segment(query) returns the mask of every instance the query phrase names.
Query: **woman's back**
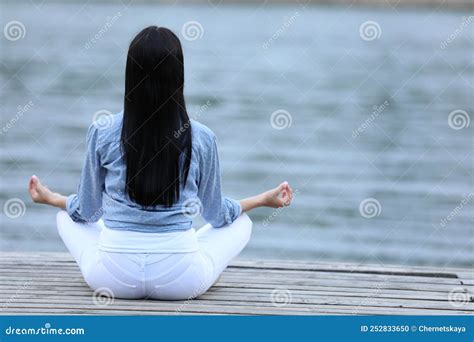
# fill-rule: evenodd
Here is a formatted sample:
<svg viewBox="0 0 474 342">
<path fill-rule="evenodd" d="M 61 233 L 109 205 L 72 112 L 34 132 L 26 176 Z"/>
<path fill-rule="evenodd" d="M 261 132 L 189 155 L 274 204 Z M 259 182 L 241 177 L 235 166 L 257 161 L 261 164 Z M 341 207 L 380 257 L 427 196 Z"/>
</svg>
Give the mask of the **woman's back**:
<svg viewBox="0 0 474 342">
<path fill-rule="evenodd" d="M 192 129 L 192 154 L 187 181 L 180 194 L 178 201 L 169 207 L 162 205 L 145 208 L 133 201 L 125 191 L 126 169 L 120 142 L 120 136 L 123 120 L 123 112 L 111 117 L 113 118 L 104 126 L 94 122 L 90 127 L 87 136 L 87 155 L 80 183 L 78 194 L 69 196 L 67 202 L 67 211 L 76 222 L 95 222 L 102 217 L 106 226 L 111 229 L 145 232 L 165 232 L 185 230 L 192 228 L 192 218 L 196 216 L 202 212 L 204 218 L 215 227 L 223 226 L 232 222 L 241 214 L 241 208 L 237 201 L 223 197 L 221 192 L 219 163 L 214 133 L 206 126 L 196 121 L 192 120 L 184 125 L 175 135 L 182 134 L 183 130 Z"/>
</svg>

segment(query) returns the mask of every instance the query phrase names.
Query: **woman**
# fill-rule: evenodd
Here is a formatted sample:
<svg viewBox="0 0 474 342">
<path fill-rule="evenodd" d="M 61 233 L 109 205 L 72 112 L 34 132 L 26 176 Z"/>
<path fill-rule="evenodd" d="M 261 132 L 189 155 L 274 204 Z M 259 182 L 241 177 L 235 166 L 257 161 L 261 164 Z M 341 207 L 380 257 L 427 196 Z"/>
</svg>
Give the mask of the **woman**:
<svg viewBox="0 0 474 342">
<path fill-rule="evenodd" d="M 237 256 L 249 241 L 252 224 L 246 212 L 261 206 L 277 208 L 289 204 L 292 198 L 292 190 L 286 182 L 271 190 L 239 202 L 222 196 L 216 138 L 210 128 L 188 118 L 183 94 L 184 82 L 183 54 L 179 38 L 168 29 L 151 26 L 140 32 L 130 44 L 126 66 L 124 110 L 110 120 L 107 125 L 91 124 L 87 136 L 87 154 L 81 177 L 78 193 L 67 197 L 51 191 L 35 176 L 30 178 L 29 191 L 34 202 L 51 205 L 66 210 L 58 212 L 57 223 L 60 236 L 80 267 L 85 280 L 92 289 L 120 298 L 150 298 L 172 300 L 194 298 L 209 289 L 233 258 Z M 196 231 L 192 227 L 192 218 L 198 211 L 209 224 Z"/>
</svg>

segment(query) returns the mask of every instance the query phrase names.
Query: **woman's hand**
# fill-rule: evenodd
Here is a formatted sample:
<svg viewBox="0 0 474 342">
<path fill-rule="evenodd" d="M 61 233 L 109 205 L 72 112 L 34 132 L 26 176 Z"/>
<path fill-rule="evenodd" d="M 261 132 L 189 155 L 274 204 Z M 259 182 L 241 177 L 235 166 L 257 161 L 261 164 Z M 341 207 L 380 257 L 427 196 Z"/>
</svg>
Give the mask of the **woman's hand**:
<svg viewBox="0 0 474 342">
<path fill-rule="evenodd" d="M 29 192 L 33 201 L 36 203 L 51 205 L 65 210 L 66 201 L 66 197 L 58 193 L 54 193 L 41 183 L 37 176 L 33 175 L 30 179 L 29 184 Z"/>
<path fill-rule="evenodd" d="M 293 191 L 287 182 L 283 182 L 277 187 L 262 194 L 263 196 L 263 205 L 268 207 L 277 208 L 283 207 L 285 206 L 289 206 L 293 197 Z"/>
<path fill-rule="evenodd" d="M 287 182 L 283 182 L 277 187 L 253 197 L 247 198 L 240 201 L 240 203 L 243 212 L 247 212 L 255 208 L 262 207 L 281 208 L 279 207 L 289 206 L 293 197 L 293 191 Z"/>
</svg>

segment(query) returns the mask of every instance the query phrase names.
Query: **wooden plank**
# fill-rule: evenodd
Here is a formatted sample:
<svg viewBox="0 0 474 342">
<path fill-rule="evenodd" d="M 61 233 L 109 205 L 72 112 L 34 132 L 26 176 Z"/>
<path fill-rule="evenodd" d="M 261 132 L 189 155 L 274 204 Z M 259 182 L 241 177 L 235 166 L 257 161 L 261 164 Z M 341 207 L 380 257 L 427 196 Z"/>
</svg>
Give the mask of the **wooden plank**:
<svg viewBox="0 0 474 342">
<path fill-rule="evenodd" d="M 291 287 L 291 291 L 307 295 L 316 294 L 328 296 L 341 296 L 364 297 L 374 295 L 385 296 L 389 298 L 409 299 L 412 298 L 416 299 L 445 300 L 448 294 L 442 292 L 418 291 L 409 291 L 385 289 L 384 288 L 360 289 L 355 290 L 349 287 L 343 288 L 317 287 Z M 227 293 L 232 293 L 236 292 L 241 293 L 267 293 L 275 288 L 274 286 L 268 286 L 265 288 L 260 288 L 253 286 L 248 286 L 237 284 L 225 285 L 227 284 L 217 283 L 208 291 L 219 291 Z M 92 292 L 85 283 L 78 286 L 69 286 L 65 287 L 57 286 L 27 286 L 27 290 L 37 293 L 49 293 L 50 290 L 56 293 L 67 293 L 71 294 L 78 293 L 83 293 L 92 294 Z M 20 292 L 25 292 L 25 286 L 19 286 L 11 285 L 0 287 L 0 292 L 5 293 Z"/>
<path fill-rule="evenodd" d="M 372 274 L 399 275 L 422 277 L 424 276 L 444 278 L 457 278 L 457 272 L 466 272 L 467 269 L 418 267 L 408 267 L 392 265 L 366 265 L 334 263 L 293 262 L 283 261 L 261 260 L 257 261 L 251 260 L 237 260 L 231 265 L 234 267 L 262 269 L 295 270 L 301 270 L 323 272 L 359 273 Z"/>
<path fill-rule="evenodd" d="M 446 314 L 451 315 L 470 314 L 474 313 L 474 278 L 471 270 L 448 268 L 438 269 L 434 268 L 376 265 L 356 265 L 337 263 L 313 263 L 305 261 L 237 260 L 223 274 L 215 286 L 197 299 L 186 301 L 168 301 L 114 299 L 112 304 L 103 307 L 95 304 L 92 291 L 87 287 L 77 266 L 69 254 L 61 253 L 0 253 L 0 314 L 111 314 L 116 315 L 131 314 L 135 315 L 152 314 L 225 314 L 276 315 L 285 314 L 296 315 L 319 314 L 408 314 L 425 315 Z M 272 301 L 272 292 L 276 289 L 285 289 L 291 298 L 284 306 Z M 460 291 L 466 298 L 465 303 L 451 303 L 449 295 L 453 290 Z"/>
<path fill-rule="evenodd" d="M 348 273 L 341 273 L 302 271 L 259 270 L 228 267 L 226 274 L 230 276 L 236 276 L 244 278 L 251 278 L 255 276 L 262 276 L 263 273 L 267 277 L 286 277 L 290 276 L 294 279 L 300 279 L 315 278 L 329 280 L 329 279 L 340 280 L 354 280 L 372 282 L 383 282 L 389 279 L 393 282 L 403 282 L 437 284 L 448 284 L 462 285 L 461 279 L 455 278 L 418 277 L 412 277 L 393 275 L 373 275 L 357 273 L 352 274 Z M 12 267 L 10 268 L 0 268 L 0 278 L 5 277 L 12 277 L 16 276 L 23 277 L 28 277 L 32 272 L 38 269 L 34 267 Z M 58 267 L 50 268 L 41 268 L 41 275 L 45 277 L 48 276 L 54 277 L 68 275 L 77 275 L 78 268 L 75 264 L 73 267 L 66 269 L 64 268 L 58 269 Z M 469 281 L 466 281 L 465 285 L 471 285 Z"/>
<path fill-rule="evenodd" d="M 445 294 L 425 292 L 422 293 L 414 292 L 386 290 L 361 292 L 341 291 L 321 290 L 317 289 L 313 290 L 305 290 L 291 289 L 291 293 L 307 297 L 317 296 L 334 297 L 343 297 L 364 298 L 369 297 L 386 298 L 404 300 L 421 300 L 444 301 L 448 301 L 448 296 Z M 92 296 L 93 292 L 86 286 L 78 288 L 42 287 L 38 287 L 34 289 L 28 289 L 28 291 L 34 292 L 37 296 L 62 295 L 62 294 L 73 297 L 78 296 Z M 220 293 L 222 292 L 231 296 L 235 294 L 242 295 L 248 295 L 247 299 L 254 295 L 267 294 L 271 293 L 271 289 L 260 289 L 237 287 L 222 287 L 217 284 L 210 289 L 207 293 Z M 21 292 L 17 286 L 11 287 L 0 287 L 0 293 L 14 297 Z"/>
<path fill-rule="evenodd" d="M 350 264 L 337 262 L 311 262 L 304 260 L 273 260 L 269 259 L 263 260 L 254 260 L 238 259 L 231 264 L 231 266 L 238 267 L 275 269 L 286 269 L 290 270 L 301 269 L 340 272 L 348 272 L 353 273 L 364 272 L 372 274 L 376 273 L 389 274 L 405 274 L 412 275 L 421 274 L 421 276 L 433 274 L 442 276 L 451 277 L 458 272 L 465 272 L 470 273 L 473 277 L 472 270 L 464 268 L 438 267 L 405 266 L 395 265 Z M 40 266 L 46 262 L 75 262 L 68 253 L 44 252 L 1 252 L 0 260 L 4 261 L 9 260 L 15 262 L 21 261 L 28 262 L 39 261 Z"/>
<path fill-rule="evenodd" d="M 357 292 L 364 293 L 379 292 L 387 290 L 392 290 L 401 293 L 407 293 L 422 292 L 419 294 L 426 293 L 436 293 L 440 295 L 443 295 L 450 292 L 453 288 L 449 291 L 432 291 L 418 288 L 406 289 L 407 288 L 402 289 L 398 287 L 392 288 L 389 286 L 373 287 L 369 288 L 352 286 L 348 285 L 339 287 L 333 286 L 309 285 L 293 284 L 287 283 L 283 284 L 265 283 L 243 283 L 238 281 L 230 282 L 225 279 L 221 279 L 215 286 L 220 287 L 264 289 L 273 289 L 277 287 L 285 286 L 289 288 L 297 290 L 316 291 L 316 290 L 323 291 L 351 292 L 352 293 Z M 54 282 L 48 281 L 41 282 L 35 279 L 34 282 L 28 283 L 30 279 L 22 280 L 15 279 L 8 281 L 1 281 L 0 286 L 12 286 L 16 288 L 20 288 L 26 284 L 30 287 L 34 286 L 39 287 L 53 288 L 57 289 L 64 288 L 64 289 L 71 288 L 78 289 L 87 285 L 81 280 L 77 282 L 61 281 Z"/>
<path fill-rule="evenodd" d="M 454 306 L 447 300 L 443 301 L 417 300 L 416 299 L 404 300 L 385 298 L 381 299 L 376 295 L 359 298 L 349 297 L 334 297 L 311 295 L 310 296 L 290 291 L 291 295 L 291 299 L 289 304 L 301 306 L 302 305 L 338 305 L 350 307 L 381 307 L 400 308 L 429 309 L 470 312 L 474 312 L 474 304 L 467 303 L 461 309 Z M 248 294 L 231 293 L 215 293 L 209 292 L 199 297 L 195 302 L 210 301 L 214 301 L 216 305 L 231 303 L 237 305 L 255 305 L 257 302 L 259 306 L 274 306 L 271 299 L 271 291 L 265 293 L 253 294 L 250 301 Z M 49 294 L 25 293 L 12 296 L 5 295 L 0 297 L 0 304 L 4 303 L 8 305 L 11 302 L 34 302 L 38 300 L 45 300 L 49 303 L 54 303 L 57 301 L 79 303 L 89 303 L 94 299 L 92 295 L 73 296 L 66 294 Z M 137 301 L 133 300 L 131 304 L 136 305 Z M 140 305 L 148 305 L 146 301 Z M 180 301 L 181 305 L 187 301 Z M 156 301 L 151 301 L 155 305 Z"/>
<path fill-rule="evenodd" d="M 92 303 L 88 304 L 80 303 L 59 303 L 59 300 L 52 303 L 35 303 L 31 301 L 27 303 L 13 303 L 7 308 L 13 311 L 21 308 L 28 312 L 29 309 L 53 309 L 76 310 L 88 310 L 93 311 L 97 309 L 109 311 L 109 314 L 114 314 L 115 310 L 128 311 L 132 314 L 143 311 L 152 312 L 158 314 L 163 311 L 168 312 L 173 311 L 177 314 L 197 312 L 211 314 L 217 313 L 226 314 L 234 314 L 285 315 L 306 315 L 335 313 L 350 314 L 367 314 L 386 315 L 390 314 L 411 315 L 450 315 L 469 314 L 469 312 L 457 311 L 411 308 L 364 307 L 360 306 L 345 307 L 336 305 L 320 305 L 316 306 L 290 305 L 278 308 L 274 307 L 260 305 L 218 305 L 213 301 L 209 302 L 197 301 L 182 306 L 166 302 L 160 301 L 158 305 L 150 307 L 141 302 L 140 305 L 130 306 L 125 305 L 119 302 L 105 306 L 98 306 Z M 8 313 L 8 311 L 4 310 L 0 314 Z"/>
<path fill-rule="evenodd" d="M 273 288 L 283 285 L 287 287 L 299 286 L 314 287 L 325 287 L 334 288 L 347 287 L 349 281 L 339 280 L 330 281 L 317 279 L 293 279 L 289 277 L 283 283 L 277 280 L 264 277 L 254 277 L 250 279 L 244 279 L 223 274 L 220 279 L 220 283 L 227 284 L 252 285 L 258 287 L 263 287 L 268 288 L 268 285 Z M 433 284 L 403 283 L 396 283 L 388 281 L 381 283 L 359 282 L 354 280 L 350 282 L 350 286 L 354 289 L 370 289 L 374 290 L 379 288 L 383 288 L 396 290 L 421 291 L 442 292 L 447 293 L 451 291 L 456 287 L 455 285 Z M 38 277 L 33 282 L 37 285 L 51 286 L 49 285 L 74 286 L 83 283 L 83 278 L 79 276 L 74 278 L 44 278 Z M 3 285 L 15 284 L 21 286 L 32 279 L 31 277 L 16 277 L 8 279 L 5 277 L 0 280 L 0 286 Z M 472 293 L 473 287 L 469 285 L 458 285 Z"/>
</svg>

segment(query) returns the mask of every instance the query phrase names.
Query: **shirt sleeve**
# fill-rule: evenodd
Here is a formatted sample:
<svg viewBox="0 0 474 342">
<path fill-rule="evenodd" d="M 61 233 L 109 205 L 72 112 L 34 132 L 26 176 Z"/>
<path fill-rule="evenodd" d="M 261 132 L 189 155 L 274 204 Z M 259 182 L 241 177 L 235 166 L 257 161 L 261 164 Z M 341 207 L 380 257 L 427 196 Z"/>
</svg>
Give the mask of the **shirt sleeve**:
<svg viewBox="0 0 474 342">
<path fill-rule="evenodd" d="M 214 136 L 211 146 L 204 158 L 200 162 L 200 167 L 198 192 L 198 196 L 202 204 L 203 210 L 202 214 L 203 218 L 215 228 L 221 227 L 231 223 L 237 219 L 241 213 L 241 207 L 239 203 L 233 199 L 227 198 L 222 195 L 221 185 L 220 168 L 216 141 Z"/>
<path fill-rule="evenodd" d="M 87 135 L 87 149 L 86 156 L 83 167 L 77 194 L 70 195 L 66 201 L 66 210 L 73 221 L 78 222 L 97 222 L 103 214 L 104 210 L 102 206 L 102 199 L 105 181 L 105 170 L 100 163 L 100 157 L 98 151 L 98 129 L 93 123 L 89 128 Z"/>
</svg>

